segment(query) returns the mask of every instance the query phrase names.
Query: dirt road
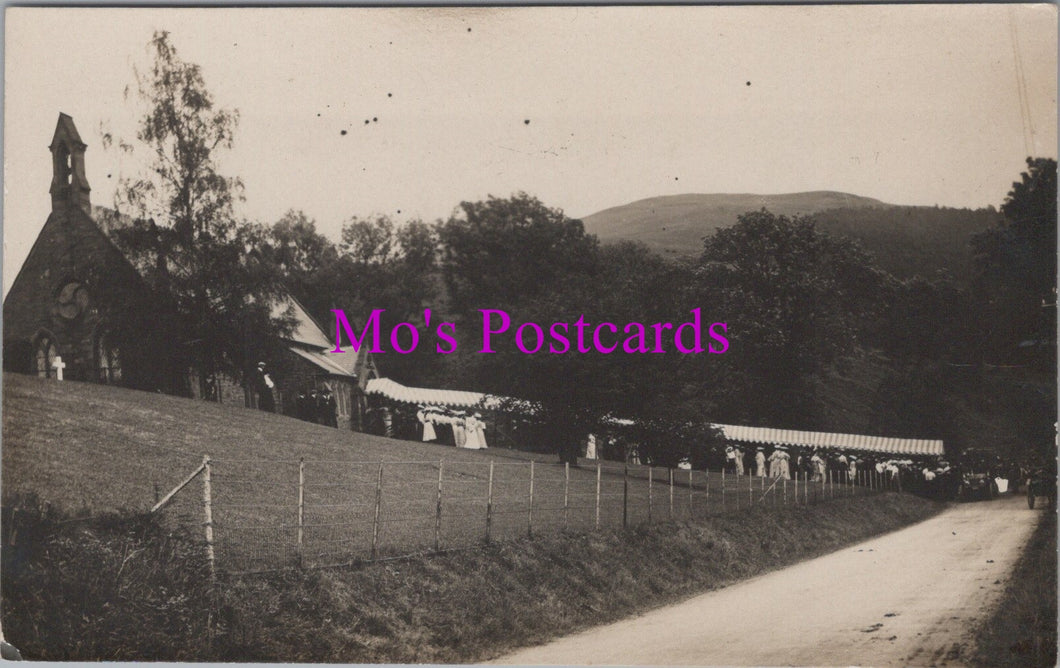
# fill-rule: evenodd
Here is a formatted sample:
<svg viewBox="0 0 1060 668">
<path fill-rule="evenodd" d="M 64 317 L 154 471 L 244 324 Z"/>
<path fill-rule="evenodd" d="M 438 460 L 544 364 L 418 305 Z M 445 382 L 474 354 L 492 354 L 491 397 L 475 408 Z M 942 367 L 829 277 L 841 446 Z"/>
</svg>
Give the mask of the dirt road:
<svg viewBox="0 0 1060 668">
<path fill-rule="evenodd" d="M 514 664 L 709 665 L 956 665 L 960 649 L 973 643 L 972 630 L 997 601 L 1005 581 L 1043 510 L 1028 511 L 1024 497 L 1006 497 L 998 501 L 962 504 L 920 524 L 818 558 L 636 617 L 502 657 L 496 663 Z"/>
</svg>

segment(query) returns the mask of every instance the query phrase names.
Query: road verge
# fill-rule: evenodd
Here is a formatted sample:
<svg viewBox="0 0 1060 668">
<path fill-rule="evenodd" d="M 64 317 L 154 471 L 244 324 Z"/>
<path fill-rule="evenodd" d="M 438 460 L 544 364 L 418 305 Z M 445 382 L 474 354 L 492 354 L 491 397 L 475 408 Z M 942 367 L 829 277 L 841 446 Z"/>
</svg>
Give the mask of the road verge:
<svg viewBox="0 0 1060 668">
<path fill-rule="evenodd" d="M 804 560 L 919 521 L 939 512 L 943 506 L 908 495 L 884 494 L 801 507 L 745 511 L 691 523 L 669 523 L 631 530 L 550 536 L 447 553 L 331 570 L 295 571 L 221 581 L 214 601 L 198 549 L 140 516 L 113 516 L 76 522 L 61 520 L 52 509 L 21 525 L 19 537 L 4 536 L 3 621 L 4 634 L 27 658 L 77 660 L 216 660 L 377 663 L 474 663 L 595 625 L 610 622 Z"/>
</svg>

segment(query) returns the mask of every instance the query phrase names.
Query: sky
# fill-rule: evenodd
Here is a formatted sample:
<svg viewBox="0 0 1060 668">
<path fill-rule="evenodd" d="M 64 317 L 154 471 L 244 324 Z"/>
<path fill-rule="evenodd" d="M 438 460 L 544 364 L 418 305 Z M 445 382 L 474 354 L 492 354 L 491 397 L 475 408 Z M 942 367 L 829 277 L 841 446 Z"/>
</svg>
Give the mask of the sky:
<svg viewBox="0 0 1060 668">
<path fill-rule="evenodd" d="M 303 211 L 333 240 L 350 217 L 387 214 L 396 220 L 447 218 L 460 203 L 524 191 L 576 218 L 647 197 L 688 193 L 786 193 L 813 190 L 842 191 L 898 204 L 974 207 L 1000 205 L 1028 156 L 1057 156 L 1057 9 L 1051 5 L 868 5 L 864 6 L 243 9 L 7 8 L 5 31 L 3 274 L 5 296 L 50 210 L 51 161 L 47 149 L 60 111 L 71 115 L 87 145 L 86 164 L 93 204 L 112 205 L 118 180 L 145 168 L 141 159 L 101 145 L 103 131 L 135 143 L 137 120 L 146 110 L 135 94 L 134 69 L 149 66 L 148 44 L 155 30 L 168 30 L 181 58 L 199 64 L 217 105 L 240 112 L 235 146 L 221 157 L 222 173 L 243 179 L 246 195 L 237 212 L 250 220 L 270 224 L 290 209 Z"/>
</svg>

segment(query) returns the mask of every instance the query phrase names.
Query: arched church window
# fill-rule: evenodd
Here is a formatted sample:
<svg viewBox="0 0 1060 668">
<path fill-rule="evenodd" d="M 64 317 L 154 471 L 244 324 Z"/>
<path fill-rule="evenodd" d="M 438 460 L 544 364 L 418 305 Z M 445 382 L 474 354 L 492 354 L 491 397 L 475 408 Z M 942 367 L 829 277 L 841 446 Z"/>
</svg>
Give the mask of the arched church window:
<svg viewBox="0 0 1060 668">
<path fill-rule="evenodd" d="M 100 383 L 109 384 L 117 384 L 121 382 L 122 372 L 120 350 L 110 339 L 108 335 L 100 335 L 97 340 L 96 350 L 97 368 L 97 376 Z"/>
<path fill-rule="evenodd" d="M 42 336 L 38 341 L 35 354 L 35 366 L 38 377 L 45 378 L 50 378 L 55 377 L 55 371 L 53 364 L 58 354 L 54 341 L 49 336 Z"/>
</svg>

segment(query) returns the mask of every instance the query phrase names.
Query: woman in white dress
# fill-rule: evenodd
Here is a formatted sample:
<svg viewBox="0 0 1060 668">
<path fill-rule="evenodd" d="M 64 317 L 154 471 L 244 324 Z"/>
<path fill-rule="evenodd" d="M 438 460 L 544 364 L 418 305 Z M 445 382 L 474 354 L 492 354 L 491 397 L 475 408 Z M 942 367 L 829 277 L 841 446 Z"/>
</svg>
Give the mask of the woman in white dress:
<svg viewBox="0 0 1060 668">
<path fill-rule="evenodd" d="M 451 424 L 453 429 L 455 445 L 459 448 L 467 448 L 468 434 L 466 428 L 465 414 L 461 411 L 457 411 L 453 414 Z"/>
<path fill-rule="evenodd" d="M 434 441 L 437 437 L 433 423 L 433 410 L 429 407 L 420 407 L 417 413 L 417 418 L 422 426 L 422 441 L 427 442 Z"/>
<path fill-rule="evenodd" d="M 481 413 L 475 413 L 474 417 L 476 421 L 476 430 L 477 436 L 481 449 L 486 449 L 488 446 L 485 436 L 486 425 L 482 418 Z"/>
</svg>

